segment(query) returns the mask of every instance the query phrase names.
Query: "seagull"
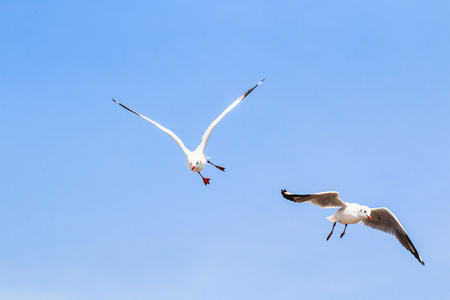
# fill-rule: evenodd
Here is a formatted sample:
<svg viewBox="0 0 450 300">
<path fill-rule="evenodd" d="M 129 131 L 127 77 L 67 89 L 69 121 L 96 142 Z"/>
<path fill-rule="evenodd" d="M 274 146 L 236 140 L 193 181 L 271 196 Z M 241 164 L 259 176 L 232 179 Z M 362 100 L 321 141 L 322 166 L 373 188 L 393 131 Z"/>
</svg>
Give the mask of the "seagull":
<svg viewBox="0 0 450 300">
<path fill-rule="evenodd" d="M 401 224 L 393 213 L 388 209 L 384 207 L 371 209 L 366 206 L 360 205 L 356 203 L 344 203 L 340 198 L 338 192 L 325 192 L 313 194 L 300 195 L 289 193 L 284 188 L 281 193 L 283 197 L 291 201 L 301 203 L 308 202 L 323 208 L 334 208 L 341 207 L 331 216 L 326 218 L 334 223 L 331 232 L 327 238 L 327 242 L 332 234 L 337 221 L 338 223 L 345 224 L 345 228 L 339 238 L 343 237 L 348 224 L 354 224 L 359 222 L 364 225 L 394 235 L 403 246 L 412 253 L 419 262 L 424 265 L 423 261 Z"/>
<path fill-rule="evenodd" d="M 200 173 L 204 168 L 207 162 L 220 170 L 225 171 L 225 167 L 218 166 L 209 161 L 209 157 L 206 156 L 204 151 L 209 138 L 212 131 L 222 118 L 228 113 L 236 106 L 246 97 L 257 87 L 266 79 L 262 79 L 260 82 L 243 94 L 237 99 L 218 117 L 211 123 L 203 135 L 201 142 L 195 150 L 191 151 L 186 148 L 182 140 L 174 133 L 170 130 L 162 126 L 156 122 L 138 113 L 113 99 L 112 100 L 124 108 L 133 113 L 141 117 L 155 125 L 175 140 L 176 143 L 180 146 L 184 153 L 186 157 L 186 162 L 187 166 L 191 171 L 196 172 L 202 177 L 205 186 L 210 184 L 210 178 L 206 178 Z"/>
</svg>

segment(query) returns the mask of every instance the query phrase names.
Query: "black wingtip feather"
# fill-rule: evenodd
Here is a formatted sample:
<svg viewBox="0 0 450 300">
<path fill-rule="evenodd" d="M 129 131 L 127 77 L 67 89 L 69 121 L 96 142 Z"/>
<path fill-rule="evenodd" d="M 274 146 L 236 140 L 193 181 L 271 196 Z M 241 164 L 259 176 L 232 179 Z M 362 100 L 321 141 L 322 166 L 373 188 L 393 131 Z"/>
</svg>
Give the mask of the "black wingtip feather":
<svg viewBox="0 0 450 300">
<path fill-rule="evenodd" d="M 282 196 L 286 199 L 290 201 L 297 202 L 292 195 L 285 194 L 287 193 L 286 189 L 282 189 L 281 192 Z M 295 195 L 298 196 L 300 195 Z"/>
<path fill-rule="evenodd" d="M 244 98 L 247 96 L 257 87 L 265 80 L 265 78 L 263 79 L 257 84 L 246 92 L 244 94 Z"/>
<path fill-rule="evenodd" d="M 127 110 L 139 116 L 141 116 L 140 114 L 132 110 L 124 105 L 120 103 L 114 99 L 112 99 L 113 101 Z"/>
</svg>

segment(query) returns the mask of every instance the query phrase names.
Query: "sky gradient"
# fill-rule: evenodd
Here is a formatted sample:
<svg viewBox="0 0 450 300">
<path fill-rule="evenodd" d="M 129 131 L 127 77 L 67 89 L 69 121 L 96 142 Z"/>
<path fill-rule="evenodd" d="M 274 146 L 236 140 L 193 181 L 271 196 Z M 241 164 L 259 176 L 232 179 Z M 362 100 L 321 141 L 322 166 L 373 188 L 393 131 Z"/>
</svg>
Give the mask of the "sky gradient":
<svg viewBox="0 0 450 300">
<path fill-rule="evenodd" d="M 450 4 L 446 1 L 339 1 L 228 1 L 221 3 L 200 1 L 16 1 L 0 0 L 0 270 L 0 298 L 9 300 L 178 299 L 442 299 L 448 296 L 450 258 L 448 228 L 450 165 Z M 344 226 L 339 224 L 329 242 L 325 240 L 333 224 L 325 219 L 335 211 L 284 200 L 279 191 L 283 188 L 298 194 L 339 191 L 342 200 L 377 207 L 387 207 L 398 217 L 424 261 L 425 268 L 392 236 L 360 225 L 349 225 L 343 239 L 338 238 Z M 267 79 L 215 127 L 205 151 L 214 163 L 226 167 L 225 174 L 208 165 L 201 173 L 211 179 L 211 185 L 204 187 L 200 177 L 186 168 L 184 154 L 175 142 L 155 126 L 113 103 L 111 97 L 177 133 L 189 149 L 195 149 L 207 127 L 228 105 L 263 78 Z"/>
</svg>

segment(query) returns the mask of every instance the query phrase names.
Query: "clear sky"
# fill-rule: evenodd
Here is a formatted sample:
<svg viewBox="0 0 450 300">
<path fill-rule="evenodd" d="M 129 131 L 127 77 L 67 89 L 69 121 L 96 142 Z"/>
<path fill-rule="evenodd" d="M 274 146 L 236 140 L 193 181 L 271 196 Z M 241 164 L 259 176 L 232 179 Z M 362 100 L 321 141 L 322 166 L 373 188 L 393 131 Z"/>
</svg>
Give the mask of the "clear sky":
<svg viewBox="0 0 450 300">
<path fill-rule="evenodd" d="M 61 1 L 22 1 L 0 0 L 0 296 L 1 300 L 188 299 L 442 299 L 449 296 L 450 240 L 448 230 L 450 166 L 450 5 L 448 1 Z M 338 239 L 344 225 L 338 224 L 330 241 L 325 240 L 333 224 L 324 219 L 335 211 L 284 200 L 279 191 L 283 188 L 301 194 L 339 190 L 342 200 L 377 207 L 386 206 L 397 215 L 426 264 L 424 268 L 393 236 L 357 224 L 348 226 L 345 238 Z M 199 176 L 186 168 L 184 155 L 176 143 L 159 129 L 110 101 L 112 97 L 174 131 L 190 149 L 195 149 L 208 125 L 235 99 L 263 78 L 267 80 L 224 118 L 214 130 L 205 151 L 212 161 L 227 168 L 225 174 L 209 165 L 201 172 L 212 180 L 206 188 Z"/>
</svg>

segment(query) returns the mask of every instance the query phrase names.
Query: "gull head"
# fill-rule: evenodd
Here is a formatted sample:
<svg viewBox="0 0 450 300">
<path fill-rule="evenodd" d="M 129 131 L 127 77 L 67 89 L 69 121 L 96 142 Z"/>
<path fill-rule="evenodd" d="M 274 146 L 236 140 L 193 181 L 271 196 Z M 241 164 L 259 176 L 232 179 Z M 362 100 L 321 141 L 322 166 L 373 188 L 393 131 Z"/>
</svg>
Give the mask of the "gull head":
<svg viewBox="0 0 450 300">
<path fill-rule="evenodd" d="M 362 220 L 367 219 L 372 220 L 371 213 L 371 211 L 369 207 L 365 206 L 360 206 L 359 213 L 360 216 Z"/>
<path fill-rule="evenodd" d="M 193 152 L 192 154 L 187 157 L 186 162 L 187 166 L 190 170 L 194 172 L 198 172 L 202 171 L 205 166 L 207 162 L 207 160 L 205 156 L 201 154 Z"/>
</svg>

